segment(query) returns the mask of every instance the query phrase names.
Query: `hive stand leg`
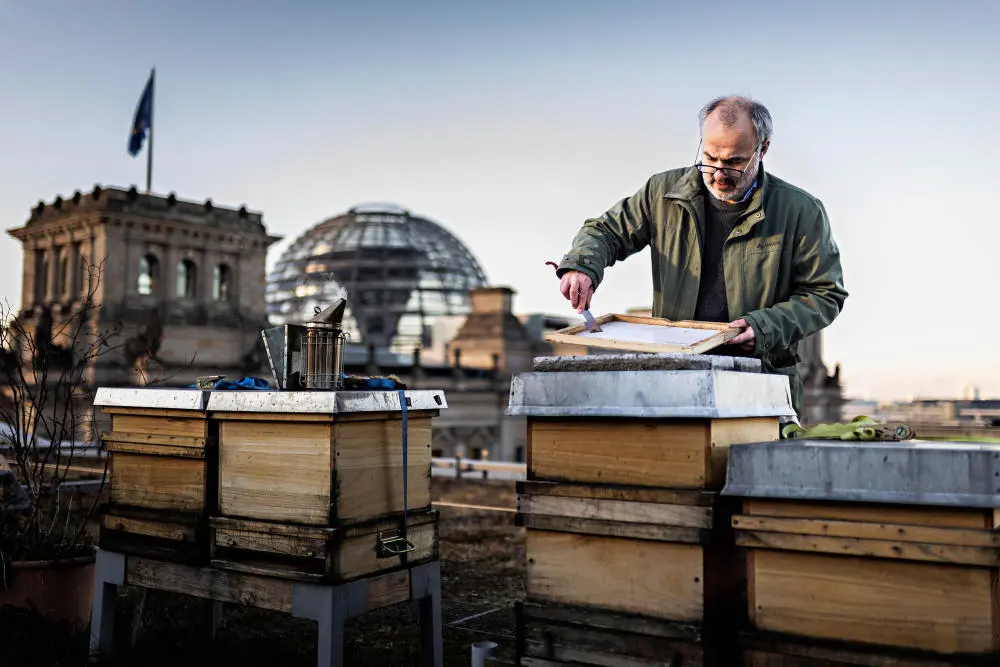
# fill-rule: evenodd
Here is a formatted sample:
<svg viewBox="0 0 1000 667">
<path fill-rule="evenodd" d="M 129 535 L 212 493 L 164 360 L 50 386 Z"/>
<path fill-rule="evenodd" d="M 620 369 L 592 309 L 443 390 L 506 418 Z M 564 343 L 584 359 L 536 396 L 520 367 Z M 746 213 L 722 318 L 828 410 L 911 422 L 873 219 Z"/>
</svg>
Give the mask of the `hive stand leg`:
<svg viewBox="0 0 1000 667">
<path fill-rule="evenodd" d="M 219 631 L 224 627 L 225 617 L 225 608 L 224 603 L 218 600 L 211 600 L 212 610 L 212 619 L 211 636 L 213 640 L 217 639 Z"/>
<path fill-rule="evenodd" d="M 138 591 L 139 597 L 135 607 L 133 611 L 131 625 L 129 632 L 129 647 L 132 648 L 136 645 L 143 624 L 144 612 L 148 594 L 148 589 L 142 588 Z"/>
<path fill-rule="evenodd" d="M 426 667 L 443 667 L 443 646 L 441 604 L 440 565 L 438 560 L 412 568 L 411 573 L 411 598 L 419 599 L 421 632 L 421 666 Z"/>
<path fill-rule="evenodd" d="M 345 622 L 348 614 L 346 597 L 341 587 L 297 583 L 293 588 L 292 605 L 292 616 L 317 621 L 317 667 L 344 667 Z"/>
<path fill-rule="evenodd" d="M 101 550 L 97 550 L 94 570 L 92 608 L 89 644 L 89 654 L 92 659 L 112 653 L 116 602 L 118 586 L 124 585 L 126 560 L 123 554 Z"/>
</svg>

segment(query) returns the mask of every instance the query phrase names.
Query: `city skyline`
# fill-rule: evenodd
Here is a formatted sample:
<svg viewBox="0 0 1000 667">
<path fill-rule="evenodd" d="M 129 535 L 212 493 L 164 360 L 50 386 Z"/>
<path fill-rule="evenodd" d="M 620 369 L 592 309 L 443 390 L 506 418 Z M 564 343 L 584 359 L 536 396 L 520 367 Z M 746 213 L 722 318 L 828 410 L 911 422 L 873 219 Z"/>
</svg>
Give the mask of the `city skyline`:
<svg viewBox="0 0 1000 667">
<path fill-rule="evenodd" d="M 824 361 L 841 364 L 846 396 L 854 398 L 960 397 L 968 385 L 978 385 L 983 398 L 1000 395 L 1000 358 L 989 335 L 1000 316 L 989 308 L 992 250 L 1000 244 L 1000 231 L 978 215 L 976 197 L 989 191 L 990 156 L 1000 144 L 997 132 L 979 117 L 1000 102 L 996 85 L 1000 47 L 988 32 L 1000 14 L 995 3 L 965 3 L 960 8 L 896 2 L 818 8 L 768 2 L 750 11 L 758 21 L 741 21 L 745 5 L 721 3 L 711 10 L 667 3 L 507 3 L 501 8 L 437 2 L 420 8 L 390 3 L 368 8 L 339 3 L 292 10 L 267 2 L 217 3 L 206 9 L 187 1 L 164 6 L 137 2 L 124 12 L 108 2 L 82 8 L 66 2 L 0 3 L 1 87 L 16 102 L 6 113 L 0 169 L 5 230 L 24 224 L 34 203 L 100 185 L 145 188 L 145 151 L 133 159 L 126 152 L 128 130 L 151 67 L 157 71 L 153 192 L 261 211 L 269 232 L 285 238 L 268 253 L 269 269 L 293 239 L 321 220 L 368 202 L 389 202 L 435 221 L 462 239 L 479 261 L 491 284 L 513 287 L 516 311 L 573 314 L 544 261 L 560 259 L 581 223 L 637 190 L 652 173 L 692 163 L 697 145 L 697 109 L 716 94 L 745 93 L 767 104 L 775 118 L 775 138 L 764 167 L 824 200 L 843 256 L 848 297 L 843 314 L 824 334 Z M 597 314 L 648 306 L 652 291 L 647 250 L 611 268 L 591 308 Z M 20 302 L 20 248 L 6 234 L 0 252 L 4 299 Z"/>
</svg>

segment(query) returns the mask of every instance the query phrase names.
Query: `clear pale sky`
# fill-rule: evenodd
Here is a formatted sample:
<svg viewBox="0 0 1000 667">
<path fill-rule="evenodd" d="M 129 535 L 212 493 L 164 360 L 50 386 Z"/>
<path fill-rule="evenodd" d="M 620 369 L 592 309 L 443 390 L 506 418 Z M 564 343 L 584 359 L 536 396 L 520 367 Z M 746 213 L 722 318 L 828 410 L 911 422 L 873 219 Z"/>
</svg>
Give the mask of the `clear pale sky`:
<svg viewBox="0 0 1000 667">
<path fill-rule="evenodd" d="M 841 249 L 849 297 L 841 317 L 825 332 L 825 361 L 840 364 L 848 395 L 858 397 L 958 396 L 972 383 L 986 396 L 1000 396 L 997 290 L 998 215 L 990 201 L 998 187 L 1000 83 L 1000 2 L 766 2 L 572 1 L 442 2 L 78 1 L 0 0 L 0 213 L 6 229 L 23 225 L 33 204 L 101 184 L 123 186 L 145 183 L 145 153 L 134 159 L 125 152 L 132 115 L 151 67 L 157 67 L 153 190 L 263 211 L 269 232 L 286 237 L 270 252 L 268 265 L 304 229 L 357 203 L 391 202 L 432 218 L 465 240 L 492 284 L 513 286 L 517 312 L 571 313 L 545 260 L 559 260 L 582 221 L 631 194 L 653 173 L 692 163 L 697 146 L 698 107 L 716 94 L 743 93 L 763 101 L 774 115 L 775 135 L 765 168 L 811 192 L 825 202 Z M 598 315 L 651 303 L 648 251 L 611 268 L 591 307 Z M 20 293 L 20 245 L 6 234 L 0 244 L 0 296 L 17 305 Z"/>
</svg>

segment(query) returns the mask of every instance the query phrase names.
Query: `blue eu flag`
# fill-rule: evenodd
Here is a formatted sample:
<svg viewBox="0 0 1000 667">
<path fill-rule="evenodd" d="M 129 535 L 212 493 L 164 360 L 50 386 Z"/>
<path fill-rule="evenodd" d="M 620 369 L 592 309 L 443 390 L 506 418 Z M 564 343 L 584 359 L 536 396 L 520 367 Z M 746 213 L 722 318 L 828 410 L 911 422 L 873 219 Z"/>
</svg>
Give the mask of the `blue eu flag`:
<svg viewBox="0 0 1000 667">
<path fill-rule="evenodd" d="M 151 73 L 136 109 L 128 146 L 128 150 L 131 156 L 136 156 L 142 148 L 147 132 L 151 129 L 153 110 L 153 96 L 155 69 Z"/>
</svg>

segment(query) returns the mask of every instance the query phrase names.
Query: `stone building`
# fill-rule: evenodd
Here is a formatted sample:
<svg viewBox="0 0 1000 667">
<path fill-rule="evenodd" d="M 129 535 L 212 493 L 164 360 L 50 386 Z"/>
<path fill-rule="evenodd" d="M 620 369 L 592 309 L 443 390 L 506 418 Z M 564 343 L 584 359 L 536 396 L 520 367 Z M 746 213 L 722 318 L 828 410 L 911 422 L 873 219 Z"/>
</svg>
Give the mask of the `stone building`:
<svg viewBox="0 0 1000 667">
<path fill-rule="evenodd" d="M 325 307 L 341 296 L 349 301 L 342 321 L 352 345 L 410 355 L 415 348 L 428 347 L 435 323 L 442 317 L 463 316 L 469 311 L 469 290 L 487 285 L 487 280 L 475 257 L 458 238 L 436 222 L 395 205 L 361 205 L 313 225 L 296 238 L 280 256 L 267 281 L 267 309 L 270 320 L 274 325 L 307 322 L 318 308 Z"/>
<path fill-rule="evenodd" d="M 114 331 L 116 349 L 94 363 L 85 380 L 92 386 L 136 385 L 158 380 L 175 387 L 191 384 L 198 375 L 259 375 L 267 367 L 258 332 L 267 325 L 265 298 L 265 259 L 268 246 L 279 238 L 268 235 L 259 212 L 215 206 L 211 200 L 196 202 L 139 193 L 134 187 L 128 190 L 96 186 L 91 192 L 38 203 L 23 226 L 8 231 L 23 245 L 23 285 L 18 317 L 25 329 L 46 340 L 92 301 L 88 325 L 95 331 Z M 65 344 L 56 334 L 51 342 L 55 345 Z"/>
<path fill-rule="evenodd" d="M 822 331 L 802 340 L 799 345 L 799 354 L 802 360 L 799 365 L 799 371 L 803 382 L 804 404 L 800 421 L 804 424 L 832 423 L 841 421 L 843 408 L 845 401 L 840 375 L 840 365 L 836 363 L 832 375 L 823 360 L 822 339 Z"/>
</svg>

